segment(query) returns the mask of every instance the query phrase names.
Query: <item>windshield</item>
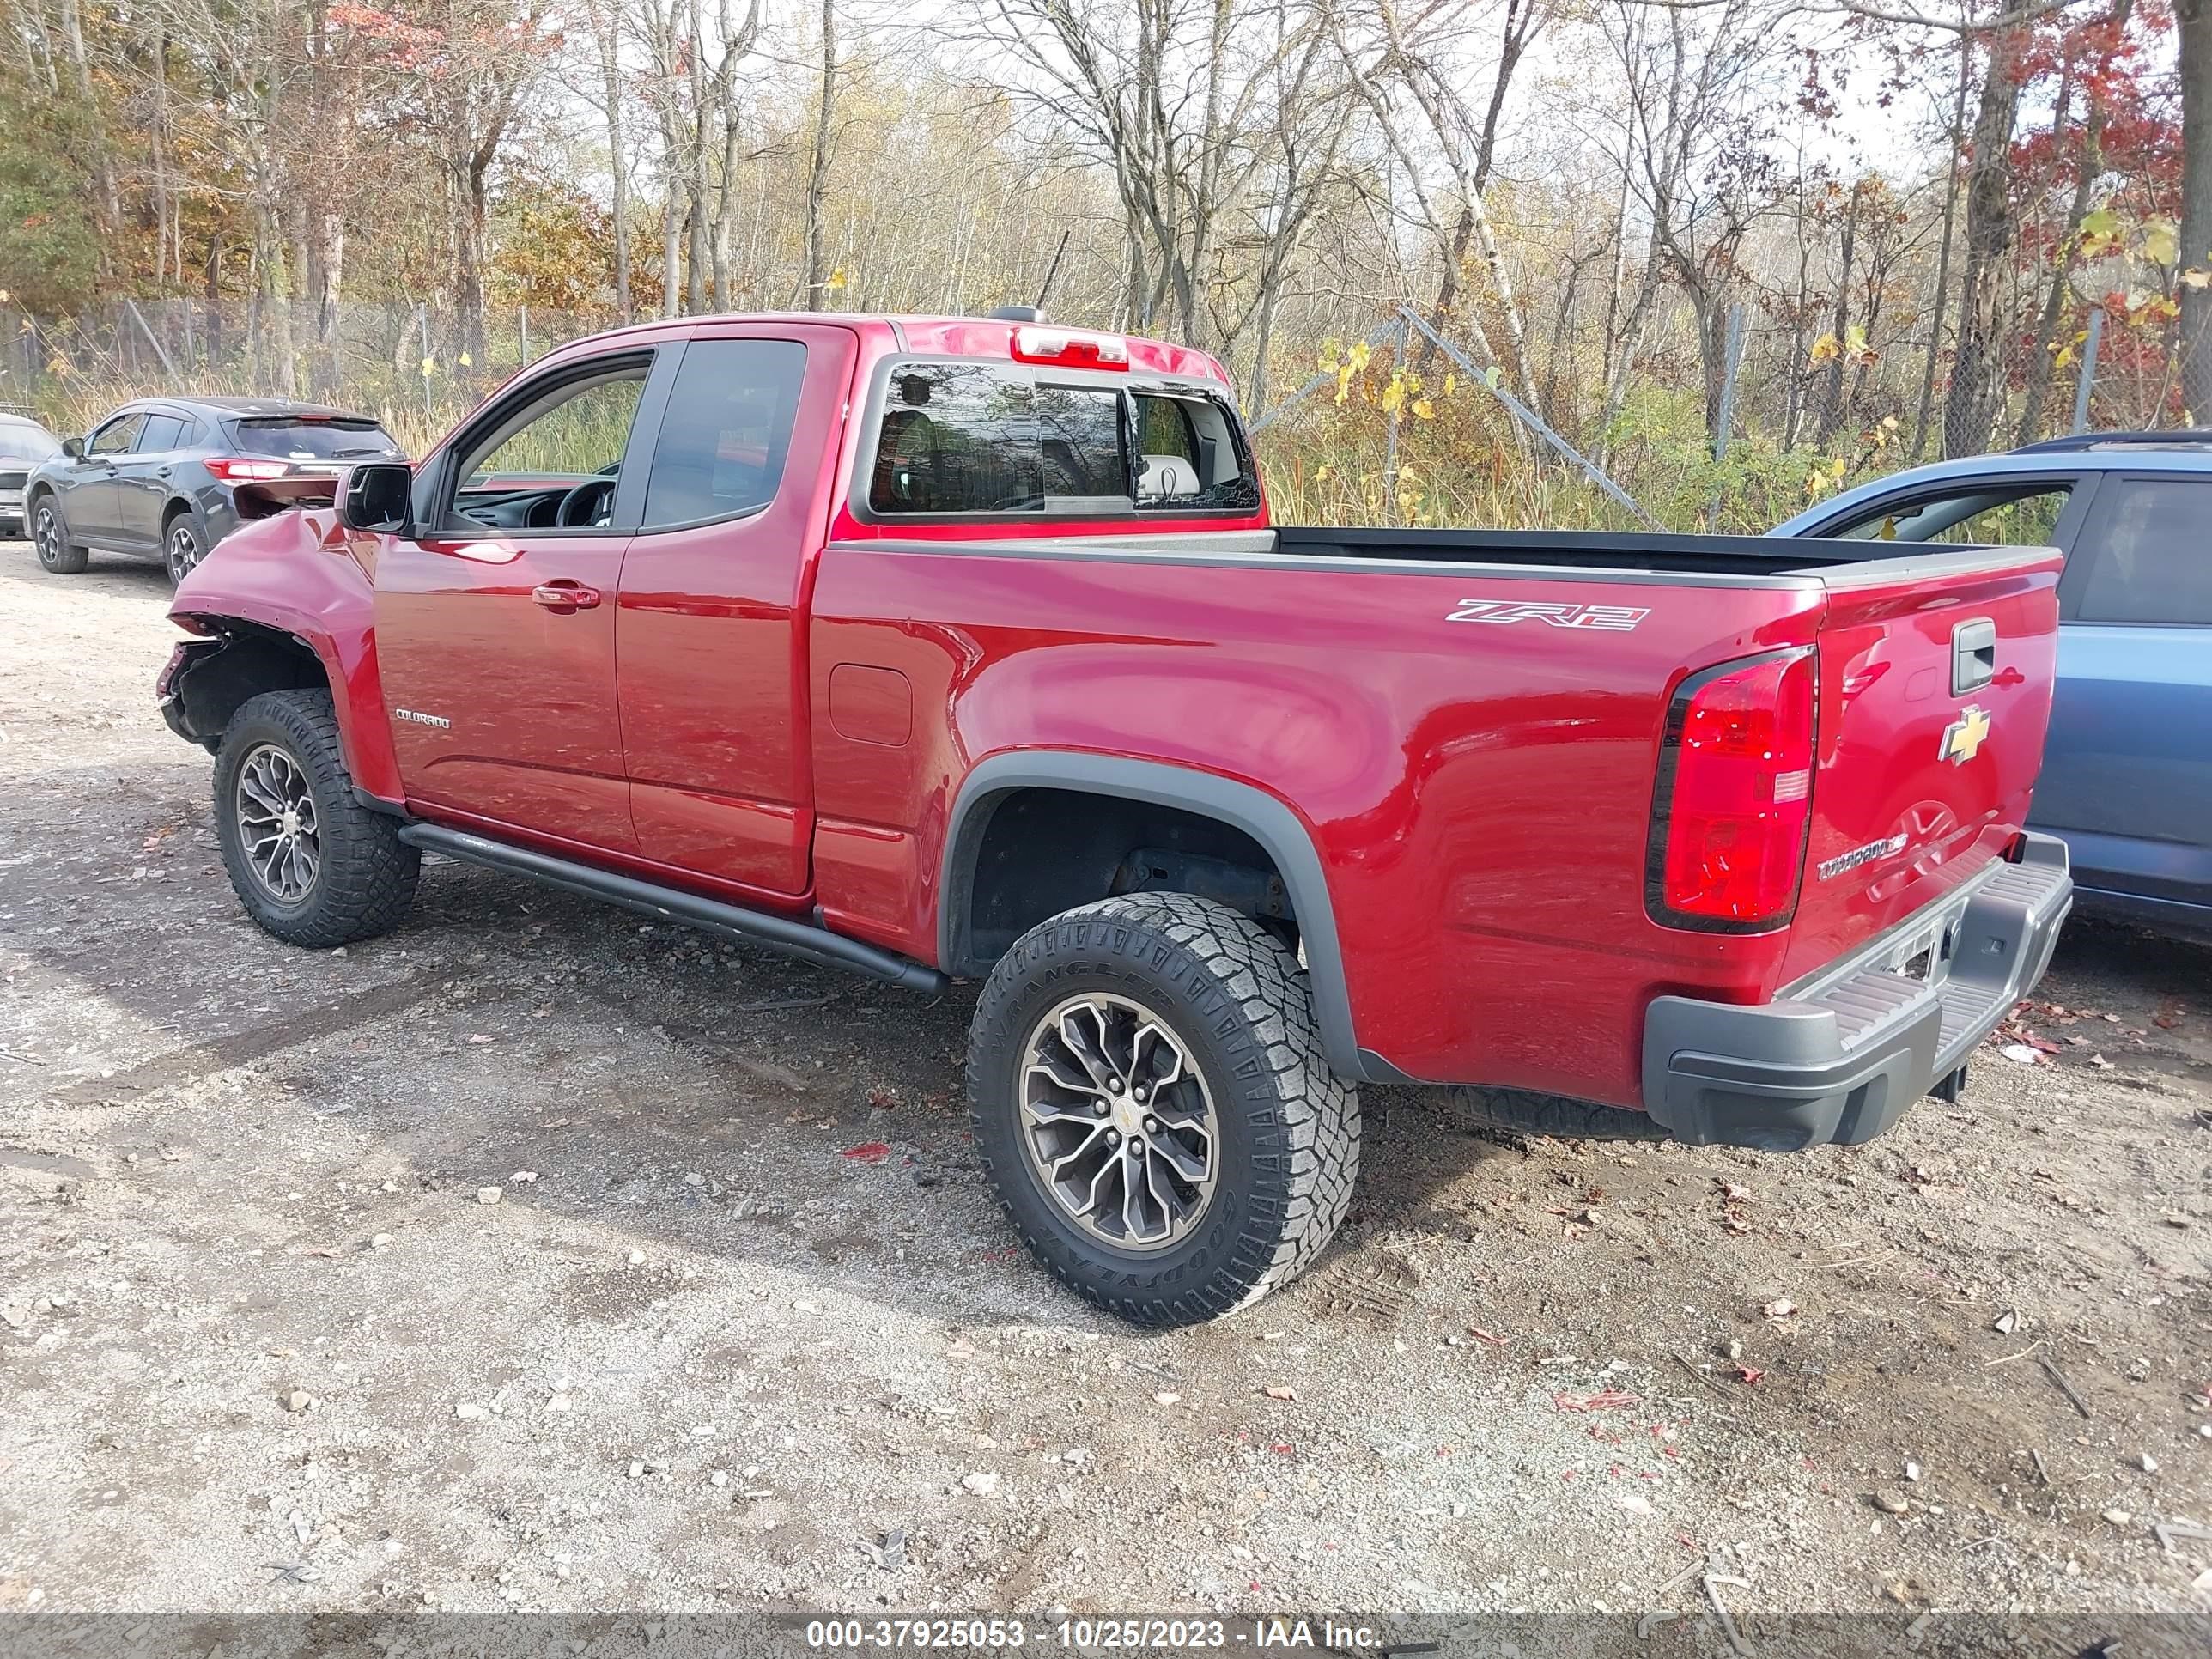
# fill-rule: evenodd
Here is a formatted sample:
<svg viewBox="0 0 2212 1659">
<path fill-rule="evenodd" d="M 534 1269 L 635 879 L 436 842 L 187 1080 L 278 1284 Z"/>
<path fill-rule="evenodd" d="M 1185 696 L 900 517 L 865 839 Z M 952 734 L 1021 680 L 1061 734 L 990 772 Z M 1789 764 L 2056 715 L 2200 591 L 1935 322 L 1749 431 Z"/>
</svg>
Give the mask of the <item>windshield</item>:
<svg viewBox="0 0 2212 1659">
<path fill-rule="evenodd" d="M 307 419 L 289 416 L 240 419 L 234 422 L 232 429 L 240 453 L 305 461 L 351 459 L 400 455 L 403 452 L 375 421 L 357 417 Z"/>
<path fill-rule="evenodd" d="M 59 453 L 59 441 L 41 428 L 27 422 L 0 420 L 0 456 L 40 462 Z"/>
</svg>

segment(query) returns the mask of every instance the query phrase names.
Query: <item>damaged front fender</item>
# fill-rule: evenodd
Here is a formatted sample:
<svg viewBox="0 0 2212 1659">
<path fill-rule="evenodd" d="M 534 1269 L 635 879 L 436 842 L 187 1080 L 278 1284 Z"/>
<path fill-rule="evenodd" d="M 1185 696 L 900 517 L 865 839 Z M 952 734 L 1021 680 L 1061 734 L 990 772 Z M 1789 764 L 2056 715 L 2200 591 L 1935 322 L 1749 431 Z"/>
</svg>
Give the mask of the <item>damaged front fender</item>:
<svg viewBox="0 0 2212 1659">
<path fill-rule="evenodd" d="M 404 796 L 384 707 L 374 647 L 374 569 L 380 538 L 346 528 L 329 507 L 307 507 L 254 520 L 224 539 L 179 585 L 169 610 L 172 619 L 195 636 L 174 652 L 156 687 L 165 720 L 181 738 L 212 749 L 240 706 L 263 691 L 319 687 L 330 691 L 348 770 L 360 790 L 394 803 Z"/>
</svg>

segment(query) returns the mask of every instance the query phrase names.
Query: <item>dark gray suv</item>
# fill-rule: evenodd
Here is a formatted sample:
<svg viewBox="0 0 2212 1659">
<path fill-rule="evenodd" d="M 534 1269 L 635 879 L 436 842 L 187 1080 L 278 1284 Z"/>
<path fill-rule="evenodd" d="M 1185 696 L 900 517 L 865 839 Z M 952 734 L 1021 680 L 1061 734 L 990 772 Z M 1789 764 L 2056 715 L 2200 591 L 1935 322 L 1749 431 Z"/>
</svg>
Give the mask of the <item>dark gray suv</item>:
<svg viewBox="0 0 2212 1659">
<path fill-rule="evenodd" d="M 320 405 L 285 400 L 210 398 L 143 399 L 112 410 L 85 439 L 68 439 L 58 454 L 32 470 L 25 487 L 24 508 L 40 565 L 57 574 L 82 571 L 93 548 L 162 562 L 175 582 L 240 522 L 282 507 L 274 492 L 257 502 L 252 487 L 301 476 L 331 476 L 356 462 L 404 459 L 404 453 L 374 419 Z"/>
</svg>

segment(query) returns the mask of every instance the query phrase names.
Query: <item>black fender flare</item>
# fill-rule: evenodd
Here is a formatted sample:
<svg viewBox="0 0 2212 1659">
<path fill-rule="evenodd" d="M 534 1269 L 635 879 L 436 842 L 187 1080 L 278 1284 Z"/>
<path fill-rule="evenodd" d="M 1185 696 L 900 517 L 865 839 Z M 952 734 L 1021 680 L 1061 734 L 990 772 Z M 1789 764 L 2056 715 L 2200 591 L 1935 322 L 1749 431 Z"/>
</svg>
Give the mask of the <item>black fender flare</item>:
<svg viewBox="0 0 2212 1659">
<path fill-rule="evenodd" d="M 939 890 L 939 961 L 948 972 L 960 972 L 967 952 L 966 922 L 982 839 L 999 801 L 1021 788 L 1049 788 L 1128 799 L 1182 810 L 1218 820 L 1249 836 L 1273 860 L 1291 899 L 1298 927 L 1317 1021 L 1329 1062 L 1340 1076 L 1352 1080 L 1404 1080 L 1385 1060 L 1363 1054 L 1357 1041 L 1333 904 L 1322 864 L 1305 823 L 1286 803 L 1261 788 L 1195 768 L 1083 751 L 1025 750 L 992 755 L 970 770 L 957 792 L 945 836 Z"/>
</svg>

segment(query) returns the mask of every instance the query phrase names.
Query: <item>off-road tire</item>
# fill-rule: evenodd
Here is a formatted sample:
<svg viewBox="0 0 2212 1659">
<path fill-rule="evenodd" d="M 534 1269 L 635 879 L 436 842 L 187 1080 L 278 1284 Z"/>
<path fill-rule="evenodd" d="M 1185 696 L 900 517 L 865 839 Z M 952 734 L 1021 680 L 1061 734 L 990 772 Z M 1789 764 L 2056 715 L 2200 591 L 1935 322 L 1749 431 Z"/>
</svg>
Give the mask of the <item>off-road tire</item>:
<svg viewBox="0 0 2212 1659">
<path fill-rule="evenodd" d="M 411 905 L 419 875 L 421 851 L 398 839 L 399 820 L 360 805 L 345 765 L 331 696 L 322 690 L 285 690 L 258 694 L 239 707 L 225 731 L 214 767 L 214 818 L 226 870 L 246 911 L 259 927 L 278 939 L 302 947 L 327 949 L 379 936 L 399 926 Z M 253 872 L 247 860 L 237 805 L 239 773 L 247 757 L 266 744 L 282 749 L 303 773 L 314 805 L 319 848 L 313 884 L 296 903 L 281 903 Z"/>
<path fill-rule="evenodd" d="M 1076 1293 L 1131 1322 L 1156 1326 L 1189 1325 L 1236 1311 L 1292 1279 L 1317 1258 L 1349 1210 L 1358 1164 L 1359 1109 L 1356 1090 L 1329 1068 L 1313 1012 L 1308 979 L 1289 951 L 1249 919 L 1222 904 L 1188 895 L 1146 893 L 1112 898 L 1060 914 L 1027 932 L 994 969 L 979 1000 L 969 1042 L 968 1083 L 975 1139 L 1004 1209 L 1030 1249 Z M 1219 1170 L 1211 1202 L 1184 1239 L 1147 1255 L 1117 1250 L 1085 1232 L 1045 1189 L 1021 1140 L 1020 1075 L 1031 1030 L 1057 1002 L 1086 990 L 1135 998 L 1167 1023 L 1206 1078 L 1219 1129 Z"/>
<path fill-rule="evenodd" d="M 80 574 L 88 567 L 89 548 L 70 541 L 66 519 L 58 501 L 49 490 L 42 493 L 30 506 L 30 531 L 40 567 L 51 574 Z"/>
</svg>

